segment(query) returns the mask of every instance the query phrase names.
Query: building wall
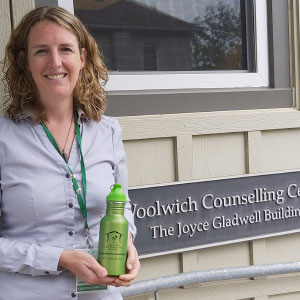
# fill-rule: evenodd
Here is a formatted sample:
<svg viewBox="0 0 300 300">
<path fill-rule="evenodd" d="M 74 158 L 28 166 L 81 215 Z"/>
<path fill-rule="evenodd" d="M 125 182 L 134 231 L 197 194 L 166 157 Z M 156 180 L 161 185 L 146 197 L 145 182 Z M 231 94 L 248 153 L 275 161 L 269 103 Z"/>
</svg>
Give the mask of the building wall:
<svg viewBox="0 0 300 300">
<path fill-rule="evenodd" d="M 197 113 L 130 117 L 118 117 L 123 130 L 123 137 L 128 158 L 129 176 L 129 185 L 133 186 L 189 180 L 247 174 L 300 168 L 300 114 L 297 108 L 288 109 L 272 109 L 244 111 Z M 275 237 L 208 248 L 197 250 L 142 259 L 142 267 L 137 280 L 141 280 L 195 270 L 294 261 L 300 261 L 300 233 Z M 175 299 L 236 300 L 300 300 L 300 274 L 267 276 L 258 278 L 206 283 L 159 292 L 160 299 Z M 8 0 L 0 0 L 0 15 L 1 19 L 0 36 L 0 54 L 3 58 L 3 48 L 9 36 L 11 24 L 14 26 L 25 12 L 34 7 L 34 0 L 10 0 L 11 8 Z M 298 84 L 299 72 L 299 37 L 299 9 L 297 4 L 292 12 L 291 25 L 293 35 L 291 39 L 292 81 L 295 92 L 295 107 L 299 106 L 299 88 Z M 152 294 L 131 297 L 131 299 L 146 300 L 155 299 Z M 297 3 L 292 0 L 289 3 Z"/>
<path fill-rule="evenodd" d="M 131 186 L 157 183 L 170 182 L 174 180 L 188 180 L 292 169 L 299 169 L 299 111 L 292 109 L 285 109 L 184 114 L 178 115 L 149 116 L 120 118 L 124 133 L 125 145 L 128 155 L 129 172 L 132 171 L 129 176 Z M 300 234 L 291 234 L 282 236 L 198 250 L 146 259 L 142 259 L 142 268 L 138 279 L 145 279 L 195 270 L 294 261 L 299 261 L 298 251 Z M 294 274 L 233 281 L 195 285 L 191 288 L 163 291 L 159 293 L 161 299 L 253 299 L 257 300 L 278 299 L 299 299 L 299 275 Z M 291 48 L 292 84 L 295 93 L 294 102 L 295 108 L 299 107 L 299 32 L 298 28 L 299 8 L 294 1 L 290 1 L 290 5 L 295 9 L 290 13 L 291 22 Z M 145 295 L 131 299 L 153 299 L 153 295 Z M 151 143 L 152 147 L 145 147 L 146 143 Z"/>
<path fill-rule="evenodd" d="M 18 24 L 23 15 L 35 7 L 34 0 L 0 0 L 0 18 L 1 22 L 0 31 L 0 60 L 2 60 L 4 56 L 4 48 L 9 39 L 10 34 L 11 32 L 11 28 Z M 2 106 L 3 102 L 3 87 L 2 78 L 1 77 L 0 84 L 0 115 L 2 114 L 3 108 Z"/>
<path fill-rule="evenodd" d="M 0 17 L 1 21 L 0 32 L 0 60 L 2 60 L 4 56 L 4 45 L 7 43 L 11 29 L 11 23 L 10 12 L 9 1 L 5 0 L 0 0 Z M 3 95 L 3 82 L 4 81 L 0 80 L 0 115 L 2 111 Z"/>
<path fill-rule="evenodd" d="M 300 159 L 298 153 L 300 142 L 300 123 L 299 112 L 293 109 L 271 109 L 269 110 L 199 113 L 155 116 L 123 117 L 119 118 L 122 128 L 129 169 L 129 185 L 134 186 L 161 183 L 238 175 L 294 169 L 300 169 Z M 300 234 L 290 234 L 281 236 L 214 247 L 174 254 L 142 259 L 142 267 L 138 279 L 142 280 L 196 270 L 295 261 L 300 261 L 299 251 L 295 251 L 300 245 Z M 299 299 L 298 289 L 299 275 L 276 276 L 223 282 L 198 284 L 188 287 L 159 292 L 160 299 L 238 299 L 253 299 L 257 300 L 278 299 Z M 138 300 L 154 299 L 152 294 L 129 298 Z"/>
</svg>

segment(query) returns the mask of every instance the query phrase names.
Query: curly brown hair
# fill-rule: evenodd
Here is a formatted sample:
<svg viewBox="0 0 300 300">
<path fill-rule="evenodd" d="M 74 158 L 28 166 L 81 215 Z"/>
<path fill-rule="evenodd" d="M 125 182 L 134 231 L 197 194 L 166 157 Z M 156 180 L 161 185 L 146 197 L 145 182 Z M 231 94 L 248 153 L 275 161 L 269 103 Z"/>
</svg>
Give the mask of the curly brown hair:
<svg viewBox="0 0 300 300">
<path fill-rule="evenodd" d="M 36 122 L 44 120 L 45 116 L 44 110 L 37 98 L 36 87 L 30 72 L 27 69 L 27 50 L 29 33 L 32 27 L 37 23 L 46 20 L 56 23 L 70 31 L 77 37 L 79 49 L 85 48 L 87 53 L 86 58 L 85 65 L 81 71 L 74 89 L 74 105 L 76 109 L 81 109 L 84 113 L 85 117 L 95 121 L 99 121 L 105 109 L 107 101 L 107 95 L 103 87 L 108 79 L 108 75 L 107 70 L 103 62 L 101 53 L 96 42 L 79 19 L 64 9 L 59 7 L 50 7 L 44 6 L 35 9 L 26 14 L 18 25 L 11 33 L 10 39 L 5 48 L 5 56 L 2 61 L 3 79 L 5 87 L 5 100 L 4 104 L 6 116 L 17 123 L 24 115 L 28 115 Z"/>
</svg>

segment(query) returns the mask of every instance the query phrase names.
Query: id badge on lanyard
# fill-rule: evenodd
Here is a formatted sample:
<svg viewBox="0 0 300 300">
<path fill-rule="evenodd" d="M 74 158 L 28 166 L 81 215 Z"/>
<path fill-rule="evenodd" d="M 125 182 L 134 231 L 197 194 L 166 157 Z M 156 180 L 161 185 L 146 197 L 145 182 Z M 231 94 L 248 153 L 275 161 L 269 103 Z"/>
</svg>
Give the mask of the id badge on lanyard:
<svg viewBox="0 0 300 300">
<path fill-rule="evenodd" d="M 108 286 L 104 285 L 93 285 L 85 283 L 83 280 L 76 276 L 76 292 L 77 294 L 81 293 L 97 291 L 102 290 L 106 290 Z M 97 259 L 98 252 L 98 248 L 85 248 L 81 249 L 75 249 L 78 250 L 83 251 L 90 254 L 91 255 L 96 259 Z"/>
</svg>

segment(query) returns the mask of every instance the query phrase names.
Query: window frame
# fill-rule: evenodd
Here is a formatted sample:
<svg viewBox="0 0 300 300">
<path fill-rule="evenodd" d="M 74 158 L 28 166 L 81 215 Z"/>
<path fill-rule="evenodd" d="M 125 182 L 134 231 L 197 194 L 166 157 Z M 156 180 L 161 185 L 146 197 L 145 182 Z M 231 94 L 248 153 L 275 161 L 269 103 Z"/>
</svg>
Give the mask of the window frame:
<svg viewBox="0 0 300 300">
<path fill-rule="evenodd" d="M 268 48 L 267 17 L 267 0 L 261 0 L 259 1 L 254 1 L 256 32 L 255 36 L 256 52 L 256 72 L 240 71 L 209 71 L 169 72 L 159 72 L 155 71 L 135 72 L 111 72 L 106 87 L 107 92 L 133 91 L 154 90 L 171 90 L 194 89 L 232 88 L 250 88 L 269 87 L 269 81 Z"/>
</svg>

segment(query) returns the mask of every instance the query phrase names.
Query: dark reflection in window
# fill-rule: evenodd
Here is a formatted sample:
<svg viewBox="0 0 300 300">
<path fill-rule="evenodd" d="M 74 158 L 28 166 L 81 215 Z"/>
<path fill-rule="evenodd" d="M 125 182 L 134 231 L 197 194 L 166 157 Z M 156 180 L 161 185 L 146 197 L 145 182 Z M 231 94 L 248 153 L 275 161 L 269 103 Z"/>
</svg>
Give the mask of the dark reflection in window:
<svg viewBox="0 0 300 300">
<path fill-rule="evenodd" d="M 238 70 L 247 69 L 247 56 L 245 43 L 246 39 L 245 24 L 244 0 L 101 0 L 74 0 L 75 13 L 86 25 L 97 41 L 103 53 L 105 62 L 109 69 L 113 71 L 183 71 L 206 70 Z"/>
<path fill-rule="evenodd" d="M 157 70 L 157 58 L 156 47 L 154 46 L 147 46 L 143 48 L 144 67 L 144 70 L 152 71 Z"/>
</svg>

